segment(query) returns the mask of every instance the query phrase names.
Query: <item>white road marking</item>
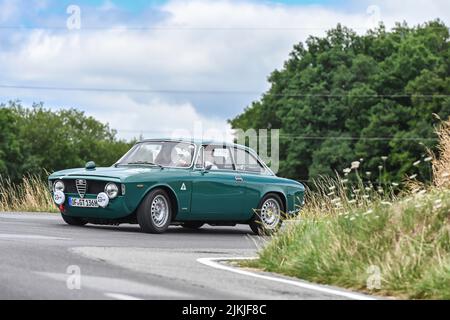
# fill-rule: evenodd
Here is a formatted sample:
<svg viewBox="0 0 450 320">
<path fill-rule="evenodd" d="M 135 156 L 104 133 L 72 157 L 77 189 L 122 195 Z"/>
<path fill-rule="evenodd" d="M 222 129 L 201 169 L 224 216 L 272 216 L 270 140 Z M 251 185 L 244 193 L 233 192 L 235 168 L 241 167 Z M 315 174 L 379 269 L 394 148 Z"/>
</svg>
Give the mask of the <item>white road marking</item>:
<svg viewBox="0 0 450 320">
<path fill-rule="evenodd" d="M 273 281 L 295 286 L 306 289 L 321 292 L 355 300 L 376 300 L 376 298 L 367 295 L 349 292 L 347 291 L 335 289 L 324 286 L 306 282 L 298 281 L 255 273 L 237 268 L 232 267 L 219 263 L 219 261 L 241 260 L 252 259 L 258 259 L 255 257 L 221 257 L 217 258 L 198 258 L 197 262 L 208 266 L 214 268 L 236 273 L 243 275 L 249 276 L 266 280 Z"/>
<path fill-rule="evenodd" d="M 133 297 L 135 295 L 150 297 L 156 297 L 160 299 L 168 298 L 173 299 L 185 299 L 189 297 L 187 294 L 162 287 L 131 280 L 109 277 L 87 275 L 82 272 L 81 275 L 81 289 L 87 288 L 99 291 L 103 293 L 113 293 L 115 294 L 119 292 L 123 296 Z M 72 275 L 65 273 L 34 272 L 37 274 L 62 282 L 67 283 L 67 279 Z"/>
<path fill-rule="evenodd" d="M 20 234 L 0 234 L 0 239 L 15 239 L 34 240 L 73 240 L 70 238 L 57 237 L 47 236 L 38 235 Z"/>
<path fill-rule="evenodd" d="M 58 220 L 62 218 L 58 215 L 56 214 L 38 213 L 25 213 L 5 212 L 1 212 L 0 215 L 0 219 L 5 219 L 26 220 Z"/>
<path fill-rule="evenodd" d="M 118 293 L 105 293 L 104 295 L 110 298 L 116 299 L 119 300 L 143 300 L 143 299 L 129 295 L 122 294 Z"/>
</svg>

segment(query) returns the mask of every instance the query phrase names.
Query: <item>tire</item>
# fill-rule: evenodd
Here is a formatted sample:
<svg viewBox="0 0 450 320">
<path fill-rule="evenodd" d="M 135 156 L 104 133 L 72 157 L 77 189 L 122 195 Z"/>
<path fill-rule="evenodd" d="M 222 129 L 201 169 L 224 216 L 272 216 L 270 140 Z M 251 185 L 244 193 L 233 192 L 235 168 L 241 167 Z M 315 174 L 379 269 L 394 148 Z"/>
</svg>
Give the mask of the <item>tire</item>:
<svg viewBox="0 0 450 320">
<path fill-rule="evenodd" d="M 191 221 L 189 222 L 184 222 L 182 225 L 182 227 L 188 229 L 197 230 L 203 226 L 205 224 L 202 222 Z"/>
<path fill-rule="evenodd" d="M 139 207 L 137 213 L 137 219 L 142 231 L 146 233 L 160 234 L 165 232 L 171 223 L 172 217 L 172 212 L 171 199 L 165 190 L 161 189 L 154 189 L 145 198 Z"/>
<path fill-rule="evenodd" d="M 281 226 L 283 220 L 284 212 L 283 214 L 284 206 L 280 196 L 271 193 L 264 196 L 259 205 L 254 215 L 250 221 L 249 225 L 251 229 L 255 234 L 263 236 L 264 235 L 271 235 L 275 233 Z"/>
<path fill-rule="evenodd" d="M 61 215 L 63 219 L 68 225 L 77 226 L 83 226 L 88 223 L 87 222 L 87 221 L 81 218 L 76 217 L 72 217 L 62 214 Z"/>
</svg>

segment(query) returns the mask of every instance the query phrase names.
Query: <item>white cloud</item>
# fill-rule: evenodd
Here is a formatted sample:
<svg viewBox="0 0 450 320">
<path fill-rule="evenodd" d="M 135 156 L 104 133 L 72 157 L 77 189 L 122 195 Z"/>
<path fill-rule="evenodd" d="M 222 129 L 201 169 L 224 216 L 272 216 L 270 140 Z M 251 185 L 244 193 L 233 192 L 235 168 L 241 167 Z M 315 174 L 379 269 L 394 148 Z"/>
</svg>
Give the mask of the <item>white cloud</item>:
<svg viewBox="0 0 450 320">
<path fill-rule="evenodd" d="M 362 33 L 372 17 L 365 10 L 371 3 L 380 7 L 380 16 L 389 27 L 396 21 L 407 20 L 411 25 L 439 17 L 447 23 L 449 19 L 450 6 L 447 1 L 411 1 L 407 4 L 388 0 L 355 2 L 355 6 L 363 8 L 359 11 L 318 6 L 296 6 L 280 5 L 262 2 L 217 0 L 213 1 L 194 0 L 190 1 L 175 0 L 167 3 L 160 8 L 162 18 L 152 24 L 143 18 L 134 24 L 156 27 L 158 29 L 138 30 L 115 29 L 111 30 L 83 30 L 79 32 L 40 30 L 11 34 L 9 48 L 0 47 L 0 63 L 3 69 L 0 78 L 1 83 L 22 83 L 40 85 L 86 87 L 221 91 L 231 90 L 263 92 L 267 87 L 266 78 L 274 69 L 282 66 L 294 44 L 305 40 L 309 34 L 320 35 L 340 22 Z M 204 95 L 195 100 L 193 96 L 176 94 L 98 93 L 31 92 L 17 91 L 23 99 L 52 102 L 67 106 L 77 106 L 111 123 L 112 127 L 123 129 L 122 136 L 129 136 L 126 130 L 135 131 L 135 135 L 141 131 L 174 129 L 189 122 L 200 121 L 214 127 L 226 127 L 225 119 L 238 113 L 258 95 L 243 97 L 239 106 L 229 95 Z M 1 9 L 12 0 L 0 0 L 0 22 L 2 15 L 11 15 L 14 10 L 5 11 Z M 106 1 L 99 14 L 108 14 L 104 9 L 111 8 Z"/>
<path fill-rule="evenodd" d="M 212 118 L 207 118 L 200 115 L 190 103 L 171 104 L 156 98 L 143 103 L 137 102 L 125 95 L 114 96 L 102 94 L 96 96 L 92 99 L 86 97 L 81 100 L 87 100 L 83 103 L 97 105 L 104 107 L 86 113 L 105 122 L 108 122 L 112 128 L 122 128 L 121 136 L 127 138 L 138 137 L 141 135 L 146 138 L 157 137 L 184 137 L 207 138 L 218 140 L 230 140 L 229 126 L 220 119 Z"/>
</svg>

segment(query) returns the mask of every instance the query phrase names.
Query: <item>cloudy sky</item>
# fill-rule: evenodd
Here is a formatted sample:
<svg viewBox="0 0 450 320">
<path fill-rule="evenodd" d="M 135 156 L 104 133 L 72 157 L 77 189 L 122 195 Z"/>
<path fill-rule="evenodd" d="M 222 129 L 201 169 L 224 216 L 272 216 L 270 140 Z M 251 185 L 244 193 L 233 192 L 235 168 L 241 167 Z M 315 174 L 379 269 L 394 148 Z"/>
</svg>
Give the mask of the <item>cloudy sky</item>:
<svg viewBox="0 0 450 320">
<path fill-rule="evenodd" d="M 305 40 L 308 35 L 321 35 L 339 22 L 362 34 L 381 19 L 389 28 L 397 21 L 406 21 L 412 25 L 439 18 L 449 25 L 450 15 L 450 0 L 377 1 L 299 0 L 260 1 L 250 0 L 168 0 L 92 0 L 65 1 L 57 0 L 0 0 L 0 102 L 19 99 L 26 105 L 42 101 L 49 108 L 78 108 L 117 129 L 120 137 L 127 138 L 142 135 L 147 137 L 170 136 L 175 129 L 182 135 L 189 133 L 223 131 L 227 129 L 226 120 L 238 114 L 268 88 L 267 77 L 274 69 L 281 67 L 295 43 Z M 77 14 L 67 9 L 71 4 L 80 7 L 80 29 L 76 28 Z"/>
</svg>

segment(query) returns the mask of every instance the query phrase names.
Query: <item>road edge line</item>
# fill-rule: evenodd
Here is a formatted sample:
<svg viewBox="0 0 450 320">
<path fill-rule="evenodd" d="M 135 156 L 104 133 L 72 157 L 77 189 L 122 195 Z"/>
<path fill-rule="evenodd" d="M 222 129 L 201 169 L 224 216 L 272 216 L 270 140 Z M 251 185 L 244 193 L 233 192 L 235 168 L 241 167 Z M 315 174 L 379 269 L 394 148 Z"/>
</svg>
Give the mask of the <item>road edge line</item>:
<svg viewBox="0 0 450 320">
<path fill-rule="evenodd" d="M 216 257 L 212 258 L 199 258 L 195 260 L 202 264 L 213 268 L 236 273 L 243 275 L 249 276 L 266 280 L 278 282 L 295 286 L 310 290 L 317 291 L 347 298 L 355 300 L 377 300 L 376 298 L 371 296 L 327 287 L 325 286 L 302 281 L 298 281 L 282 278 L 260 274 L 252 272 L 238 268 L 225 265 L 219 262 L 221 261 L 244 260 L 257 259 L 257 257 Z"/>
<path fill-rule="evenodd" d="M 118 293 L 104 293 L 104 294 L 106 297 L 115 299 L 120 300 L 144 300 L 144 299 L 129 295 Z"/>
</svg>

